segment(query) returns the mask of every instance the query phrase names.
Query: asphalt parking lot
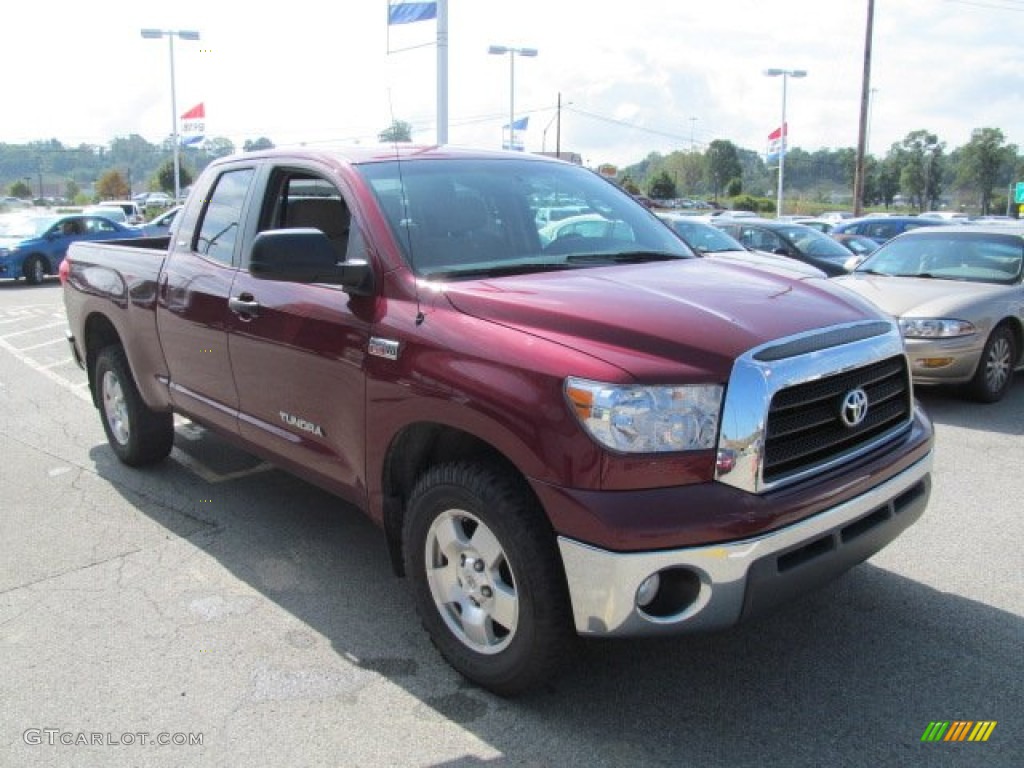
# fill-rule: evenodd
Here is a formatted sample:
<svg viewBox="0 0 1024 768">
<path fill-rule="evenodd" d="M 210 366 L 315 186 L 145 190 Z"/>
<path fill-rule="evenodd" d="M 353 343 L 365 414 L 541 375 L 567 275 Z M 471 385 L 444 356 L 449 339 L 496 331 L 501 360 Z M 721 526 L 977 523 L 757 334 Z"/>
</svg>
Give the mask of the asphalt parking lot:
<svg viewBox="0 0 1024 768">
<path fill-rule="evenodd" d="M 919 391 L 938 433 L 932 504 L 921 521 L 883 552 L 845 577 L 775 616 L 723 634 L 644 641 L 583 643 L 574 662 L 541 693 L 503 701 L 467 684 L 440 659 L 419 627 L 405 583 L 391 575 L 382 536 L 366 519 L 331 496 L 228 446 L 187 422 L 179 425 L 171 459 L 142 472 L 116 462 L 88 396 L 84 375 L 68 357 L 59 284 L 51 280 L 38 288 L 0 282 L 0 552 L 0 765 L 21 766 L 633 766 L 1020 766 L 1024 752 L 1024 562 L 1020 547 L 1024 500 L 1024 374 L 1003 402 L 988 407 L 962 401 L 947 392 Z M 933 721 L 996 722 L 986 742 L 925 742 L 921 737 Z"/>
</svg>

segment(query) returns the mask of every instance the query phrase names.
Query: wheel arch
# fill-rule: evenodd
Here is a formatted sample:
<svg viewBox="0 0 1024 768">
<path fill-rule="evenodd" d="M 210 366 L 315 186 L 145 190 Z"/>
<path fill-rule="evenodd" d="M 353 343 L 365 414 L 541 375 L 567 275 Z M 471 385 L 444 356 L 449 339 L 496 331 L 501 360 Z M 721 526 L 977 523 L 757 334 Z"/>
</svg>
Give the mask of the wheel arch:
<svg viewBox="0 0 1024 768">
<path fill-rule="evenodd" d="M 514 463 L 495 446 L 475 435 L 453 426 L 432 422 L 420 422 L 406 426 L 396 435 L 389 445 L 382 468 L 381 486 L 383 499 L 383 525 L 394 572 L 399 576 L 404 576 L 404 564 L 402 548 L 402 536 L 406 503 L 418 477 L 431 466 L 458 461 L 470 461 L 488 463 L 521 479 L 523 486 L 540 507 L 540 503 L 530 488 L 525 475 Z"/>
<path fill-rule="evenodd" d="M 1015 362 L 1015 368 L 1024 364 L 1024 319 L 1013 315 L 1005 317 L 994 326 L 993 331 L 998 327 L 1005 326 L 1009 328 L 1013 334 L 1017 353 L 1017 358 Z"/>
<path fill-rule="evenodd" d="M 113 345 L 123 346 L 122 340 L 112 321 L 104 315 L 99 313 L 94 313 L 87 318 L 84 325 L 83 343 L 85 354 L 85 364 L 94 405 L 99 407 L 98 394 L 95 378 L 95 365 L 97 357 L 103 348 Z"/>
</svg>

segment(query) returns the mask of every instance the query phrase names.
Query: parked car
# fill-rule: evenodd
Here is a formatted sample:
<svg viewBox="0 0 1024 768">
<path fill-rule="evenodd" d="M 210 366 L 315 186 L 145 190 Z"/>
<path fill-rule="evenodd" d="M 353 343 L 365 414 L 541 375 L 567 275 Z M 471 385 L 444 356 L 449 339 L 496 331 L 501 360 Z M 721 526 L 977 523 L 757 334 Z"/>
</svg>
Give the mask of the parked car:
<svg viewBox="0 0 1024 768">
<path fill-rule="evenodd" d="M 791 276 L 796 275 L 812 277 L 828 277 L 823 271 L 811 265 L 783 256 L 748 249 L 730 235 L 721 229 L 692 216 L 669 213 L 657 214 L 689 247 L 701 256 L 741 263 L 751 266 L 775 270 L 783 270 Z"/>
<path fill-rule="evenodd" d="M 156 217 L 144 225 L 138 228 L 147 237 L 167 236 L 171 233 L 171 228 L 179 213 L 183 206 L 175 206 Z"/>
<path fill-rule="evenodd" d="M 535 220 L 539 228 L 558 221 L 587 213 L 589 209 L 584 206 L 566 206 L 544 207 L 538 208 L 535 213 Z"/>
<path fill-rule="evenodd" d="M 13 216 L 0 219 L 0 278 L 25 278 L 29 284 L 40 284 L 46 275 L 55 275 L 72 242 L 80 240 L 103 240 L 138 237 L 137 231 L 101 216 L 74 214 L 59 216 Z"/>
<path fill-rule="evenodd" d="M 834 220 L 828 220 L 820 218 L 796 218 L 795 222 L 818 230 L 826 234 L 830 234 L 837 222 Z"/>
<path fill-rule="evenodd" d="M 713 225 L 724 230 L 747 248 L 788 257 L 816 267 L 831 277 L 848 273 L 846 263 L 850 257 L 849 251 L 829 236 L 815 229 L 799 224 L 759 218 L 743 218 L 739 220 L 717 217 L 712 220 Z"/>
<path fill-rule="evenodd" d="M 15 211 L 33 207 L 32 201 L 11 196 L 0 197 L 0 209 L 5 209 Z"/>
<path fill-rule="evenodd" d="M 140 206 L 134 200 L 114 200 L 112 201 L 102 201 L 99 206 L 105 208 L 115 207 L 121 209 L 125 215 L 125 222 L 131 225 L 142 224 L 145 220 Z"/>
<path fill-rule="evenodd" d="M 830 236 L 851 252 L 853 261 L 847 263 L 848 268 L 852 269 L 858 264 L 868 255 L 876 250 L 880 247 L 878 242 L 866 236 L 849 233 L 830 234 Z"/>
<path fill-rule="evenodd" d="M 881 244 L 894 237 L 905 232 L 921 227 L 948 224 L 952 223 L 942 219 L 923 219 L 917 216 L 868 216 L 863 218 L 847 220 L 837 224 L 830 234 L 855 234 L 867 236 Z"/>
<path fill-rule="evenodd" d="M 919 214 L 918 218 L 932 219 L 965 221 L 969 218 L 966 213 L 950 211 L 928 211 Z"/>
<path fill-rule="evenodd" d="M 147 210 L 156 207 L 168 207 L 174 205 L 174 201 L 171 195 L 161 192 L 150 192 L 145 198 L 144 208 Z"/>
<path fill-rule="evenodd" d="M 607 238 L 632 239 L 632 230 L 629 224 L 621 220 L 609 219 L 597 213 L 590 213 L 573 216 L 548 224 L 540 228 L 538 232 L 542 244 L 546 245 L 556 240 L 571 238 Z"/>
<path fill-rule="evenodd" d="M 921 228 L 900 236 L 883 245 L 840 282 L 899 319 L 911 364 L 911 372 L 918 384 L 965 384 L 968 394 L 985 403 L 1001 400 L 1008 390 L 1015 370 L 1023 365 L 1024 329 L 1022 272 L 1024 256 L 1024 225 L 964 225 L 953 227 Z"/>
<path fill-rule="evenodd" d="M 102 204 L 87 207 L 82 210 L 84 214 L 96 216 L 102 216 L 119 224 L 128 225 L 128 216 L 121 207 Z"/>
</svg>

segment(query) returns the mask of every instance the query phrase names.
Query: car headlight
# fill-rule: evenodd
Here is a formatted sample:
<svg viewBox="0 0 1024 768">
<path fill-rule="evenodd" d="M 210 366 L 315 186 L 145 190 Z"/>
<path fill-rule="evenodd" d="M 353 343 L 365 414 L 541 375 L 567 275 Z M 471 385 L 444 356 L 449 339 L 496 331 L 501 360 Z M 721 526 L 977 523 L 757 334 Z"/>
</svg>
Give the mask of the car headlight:
<svg viewBox="0 0 1024 768">
<path fill-rule="evenodd" d="M 901 318 L 899 324 L 902 335 L 906 338 L 950 338 L 971 335 L 976 332 L 975 326 L 969 322 L 955 319 L 931 318 L 914 318 Z"/>
<path fill-rule="evenodd" d="M 567 377 L 565 386 L 566 394 L 576 416 L 589 434 L 602 445 L 613 450 L 630 453 L 675 452 L 713 449 L 716 445 L 723 390 L 721 385 L 647 386 L 612 384 Z"/>
</svg>

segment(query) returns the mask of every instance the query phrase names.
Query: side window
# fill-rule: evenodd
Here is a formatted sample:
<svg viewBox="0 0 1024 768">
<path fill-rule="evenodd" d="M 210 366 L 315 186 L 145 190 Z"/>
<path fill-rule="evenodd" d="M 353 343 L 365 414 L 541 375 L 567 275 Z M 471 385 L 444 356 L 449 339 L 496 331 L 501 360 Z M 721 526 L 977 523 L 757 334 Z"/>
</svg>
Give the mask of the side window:
<svg viewBox="0 0 1024 768">
<path fill-rule="evenodd" d="M 330 241 L 337 255 L 338 262 L 344 261 L 349 250 L 349 240 L 359 240 L 349 231 L 354 229 L 349 207 L 336 187 L 327 180 L 304 171 L 279 170 L 270 184 L 270 195 L 261 222 L 260 231 L 287 228 L 312 228 L 320 230 Z"/>
<path fill-rule="evenodd" d="M 255 170 L 248 168 L 225 172 L 217 181 L 211 194 L 193 247 L 199 254 L 226 264 L 232 264 L 234 247 L 238 234 L 243 206 Z"/>
</svg>

